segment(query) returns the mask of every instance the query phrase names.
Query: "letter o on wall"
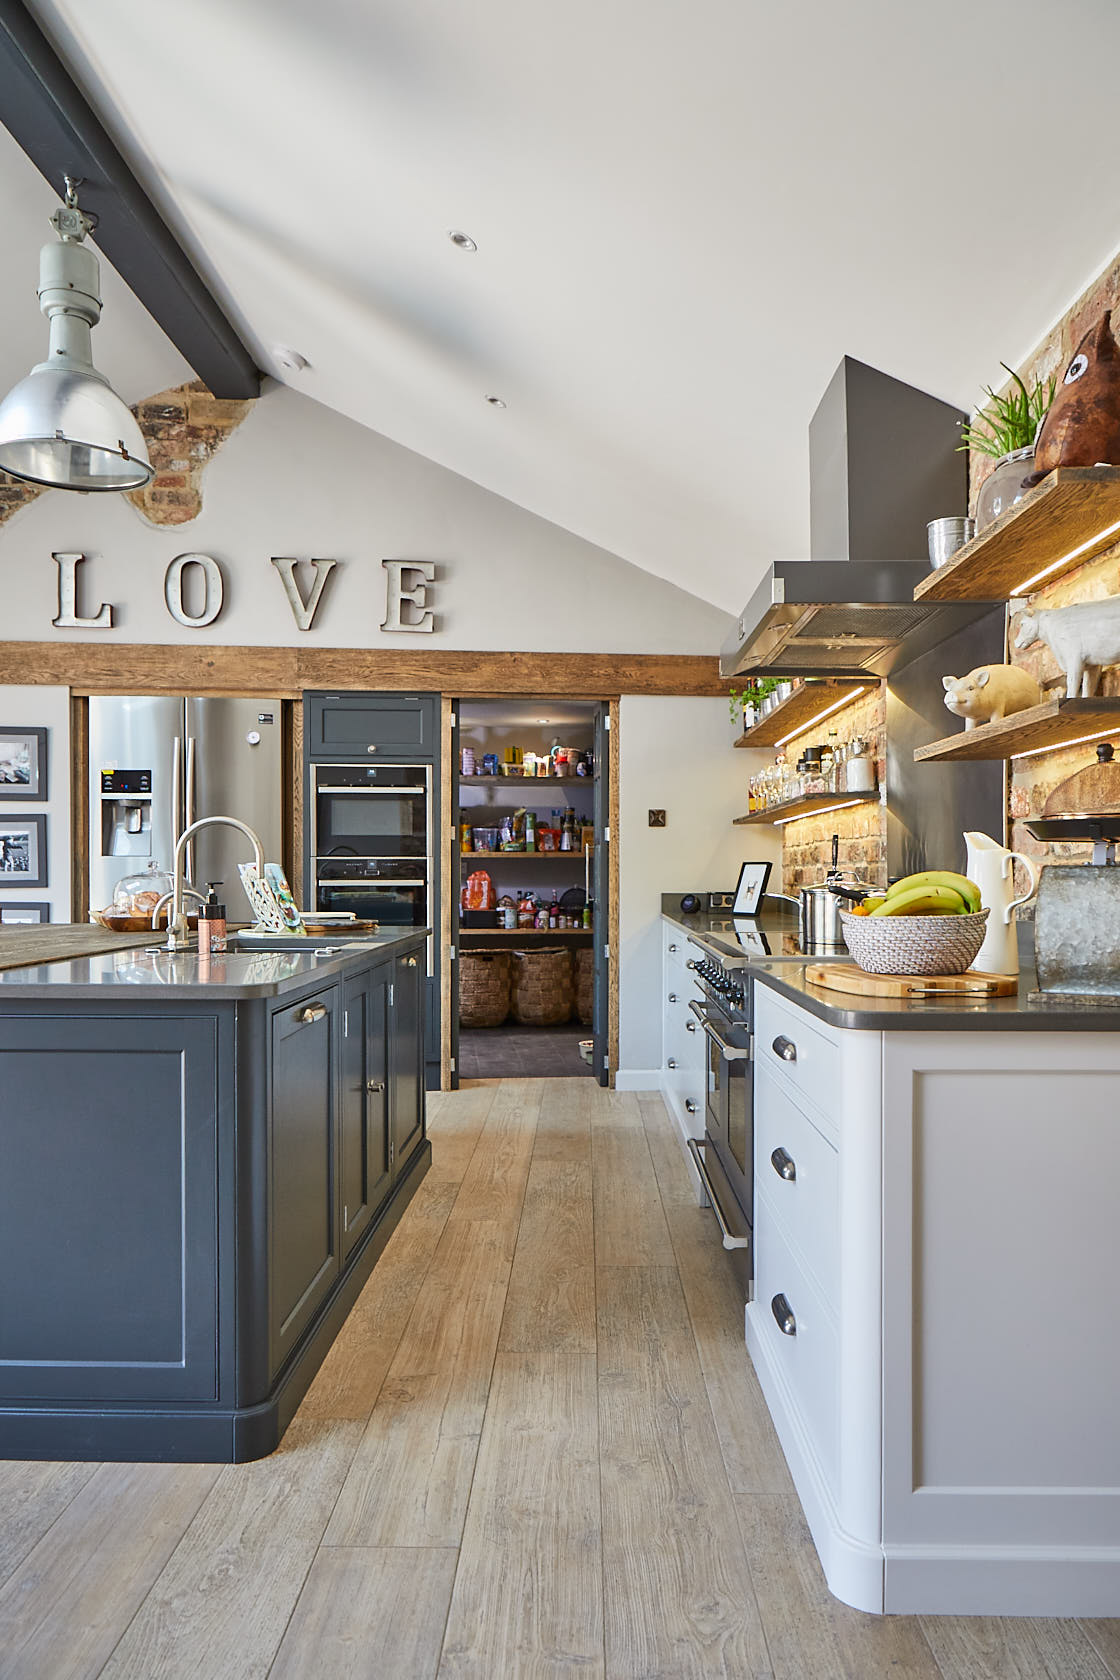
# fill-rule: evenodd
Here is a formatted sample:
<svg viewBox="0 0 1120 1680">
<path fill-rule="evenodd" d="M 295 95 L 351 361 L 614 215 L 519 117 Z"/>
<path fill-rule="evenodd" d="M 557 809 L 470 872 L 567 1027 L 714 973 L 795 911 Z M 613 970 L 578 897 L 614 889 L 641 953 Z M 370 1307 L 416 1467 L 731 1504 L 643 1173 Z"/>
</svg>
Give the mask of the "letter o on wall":
<svg viewBox="0 0 1120 1680">
<path fill-rule="evenodd" d="M 187 627 L 197 628 L 207 626 L 216 620 L 222 609 L 224 597 L 224 583 L 221 568 L 213 558 L 196 552 L 177 556 L 169 565 L 165 577 L 165 601 L 171 616 L 179 623 Z M 188 614 L 184 601 L 184 574 L 187 568 L 195 566 L 200 568 L 204 588 L 203 609 L 198 615 Z"/>
</svg>

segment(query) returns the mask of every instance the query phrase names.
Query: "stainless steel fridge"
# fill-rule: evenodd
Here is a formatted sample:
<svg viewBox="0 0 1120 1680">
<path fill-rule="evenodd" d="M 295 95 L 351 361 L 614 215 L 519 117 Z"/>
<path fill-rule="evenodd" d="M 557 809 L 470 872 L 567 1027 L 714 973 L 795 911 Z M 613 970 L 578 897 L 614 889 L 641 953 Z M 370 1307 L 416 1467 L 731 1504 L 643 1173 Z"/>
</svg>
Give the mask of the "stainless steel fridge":
<svg viewBox="0 0 1120 1680">
<path fill-rule="evenodd" d="M 151 860 L 170 873 L 177 836 L 199 817 L 218 814 L 239 818 L 259 834 L 267 861 L 282 862 L 282 781 L 281 706 L 276 700 L 160 696 L 93 696 L 89 702 L 90 907 L 97 909 L 110 904 L 114 883 L 124 875 L 142 872 Z M 202 891 L 211 880 L 223 882 L 218 894 L 232 920 L 252 920 L 236 866 L 252 857 L 247 837 L 228 827 L 213 827 L 188 843 L 188 879 Z"/>
</svg>

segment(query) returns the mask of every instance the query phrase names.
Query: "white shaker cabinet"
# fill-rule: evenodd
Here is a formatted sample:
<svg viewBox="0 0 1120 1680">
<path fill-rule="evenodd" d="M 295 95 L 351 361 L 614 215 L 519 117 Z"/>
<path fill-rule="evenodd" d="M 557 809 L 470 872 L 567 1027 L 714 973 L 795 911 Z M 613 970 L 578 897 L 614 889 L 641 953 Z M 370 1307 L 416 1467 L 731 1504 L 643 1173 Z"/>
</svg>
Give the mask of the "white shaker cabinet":
<svg viewBox="0 0 1120 1680">
<path fill-rule="evenodd" d="M 689 963 L 702 957 L 697 948 L 689 944 L 686 932 L 677 924 L 662 920 L 662 1051 L 659 1088 L 682 1140 L 703 1136 L 706 1086 L 706 1038 L 696 1016 L 688 1007 L 690 1000 L 699 1000 L 702 994 Z M 686 1150 L 685 1158 L 699 1196 L 701 1189 L 699 1177 Z"/>
<path fill-rule="evenodd" d="M 756 1283 L 746 1317 L 747 1340 L 833 1593 L 871 1611 L 1114 1616 L 1120 1608 L 1120 1166 L 1120 1035 L 1108 1032 L 870 1031 L 837 1029 L 758 981 L 755 988 Z"/>
</svg>

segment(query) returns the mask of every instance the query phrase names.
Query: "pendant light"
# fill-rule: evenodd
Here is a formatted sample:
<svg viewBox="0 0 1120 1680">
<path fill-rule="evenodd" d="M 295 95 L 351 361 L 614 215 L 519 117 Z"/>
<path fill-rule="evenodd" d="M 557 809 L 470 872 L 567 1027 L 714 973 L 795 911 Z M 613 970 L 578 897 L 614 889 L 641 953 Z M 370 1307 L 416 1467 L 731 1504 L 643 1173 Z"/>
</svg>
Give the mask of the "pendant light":
<svg viewBox="0 0 1120 1680">
<path fill-rule="evenodd" d="M 143 487 L 154 476 L 144 440 L 133 414 L 92 364 L 91 330 L 101 317 L 98 258 L 82 243 L 95 223 L 78 208 L 77 189 L 80 182 L 67 175 L 65 204 L 50 219 L 60 238 L 40 250 L 39 308 L 49 321 L 49 355 L 0 402 L 0 468 L 18 478 L 49 487 L 83 491 L 127 491 Z"/>
</svg>

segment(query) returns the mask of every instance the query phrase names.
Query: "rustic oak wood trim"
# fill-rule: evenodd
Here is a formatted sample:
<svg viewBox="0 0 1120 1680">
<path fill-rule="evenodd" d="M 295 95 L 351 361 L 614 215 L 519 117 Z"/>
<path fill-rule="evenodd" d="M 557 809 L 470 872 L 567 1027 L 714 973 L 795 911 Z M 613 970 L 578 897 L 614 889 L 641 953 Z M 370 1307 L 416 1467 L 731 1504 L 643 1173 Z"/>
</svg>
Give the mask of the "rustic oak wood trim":
<svg viewBox="0 0 1120 1680">
<path fill-rule="evenodd" d="M 548 697 L 610 699 L 625 693 L 676 696 L 724 696 L 716 655 L 446 650 L 401 648 L 250 647 L 52 640 L 39 642 L 0 642 L 0 680 L 6 683 L 63 684 L 80 693 L 179 693 L 299 698 L 305 689 L 442 691 L 458 697 Z"/>
<path fill-rule="evenodd" d="M 610 733 L 608 810 L 611 837 L 608 858 L 609 898 L 608 917 L 610 960 L 608 966 L 608 1054 L 610 1087 L 614 1088 L 619 1061 L 619 994 L 618 975 L 620 948 L 620 918 L 619 905 L 620 883 L 620 755 L 621 751 L 619 702 L 612 698 L 609 708 Z"/>
<path fill-rule="evenodd" d="M 284 850 L 284 866 L 297 904 L 309 909 L 315 907 L 304 904 L 303 889 L 304 839 L 303 726 L 303 707 L 284 700 L 281 704 L 282 748 L 285 779 L 282 795 L 282 826 Z"/>
<path fill-rule="evenodd" d="M 85 921 L 89 905 L 89 810 L 88 787 L 89 760 L 88 725 L 88 699 L 71 695 L 70 704 L 70 803 L 71 825 L 71 898 L 69 920 Z"/>
<path fill-rule="evenodd" d="M 451 1061 L 453 986 L 452 966 L 449 957 L 452 922 L 453 861 L 452 848 L 458 845 L 458 836 L 452 825 L 452 781 L 458 772 L 457 744 L 452 724 L 452 699 L 445 695 L 441 699 L 440 733 L 442 773 L 439 777 L 440 827 L 442 838 L 439 862 L 440 888 L 440 921 L 437 933 L 437 949 L 440 977 L 441 1042 L 440 1050 L 441 1070 L 441 1090 L 451 1090 Z"/>
</svg>

